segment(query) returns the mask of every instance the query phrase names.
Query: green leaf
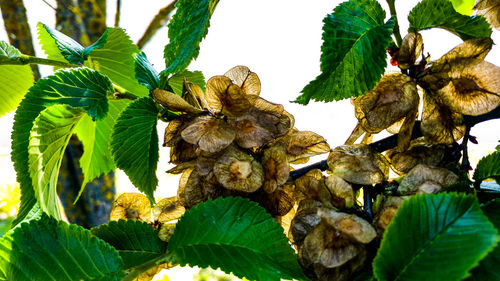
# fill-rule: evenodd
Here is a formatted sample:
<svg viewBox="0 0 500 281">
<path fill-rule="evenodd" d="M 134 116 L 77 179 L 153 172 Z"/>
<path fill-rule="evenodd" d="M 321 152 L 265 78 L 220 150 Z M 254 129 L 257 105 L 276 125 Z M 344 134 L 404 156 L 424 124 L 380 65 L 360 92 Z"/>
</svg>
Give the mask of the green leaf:
<svg viewBox="0 0 500 281">
<path fill-rule="evenodd" d="M 118 221 L 112 221 L 108 224 L 99 226 L 91 230 L 92 233 L 112 246 L 117 249 L 123 260 L 125 270 L 126 269 L 140 265 L 146 262 L 160 257 L 165 255 L 167 244 L 158 238 L 158 231 L 152 227 L 147 223 L 134 220 L 120 220 Z"/>
<path fill-rule="evenodd" d="M 13 110 L 18 106 L 22 99 L 34 82 L 34 78 L 33 73 L 29 65 L 0 65 L 0 93 L 2 97 L 0 101 L 0 117 Z M 0 41 L 0 62 L 3 57 L 8 58 L 14 58 L 18 57 L 22 54 L 15 48 L 3 41 Z"/>
<path fill-rule="evenodd" d="M 29 145 L 29 160 L 30 174 L 36 197 L 41 209 L 48 214 L 60 220 L 62 212 L 61 212 L 57 195 L 57 180 L 60 167 L 66 146 L 76 126 L 85 113 L 82 109 L 78 109 L 72 108 L 66 105 L 54 105 L 44 109 L 35 120 L 30 136 Z"/>
<path fill-rule="evenodd" d="M 385 69 L 386 63 L 386 48 L 392 40 L 391 36 L 394 24 L 392 18 L 384 24 L 385 12 L 376 0 L 351 0 L 342 3 L 335 8 L 333 13 L 325 17 L 323 29 L 323 44 L 321 48 L 321 74 L 312 81 L 302 90 L 303 94 L 296 99 L 297 103 L 306 104 L 312 99 L 319 101 L 330 101 L 359 96 L 372 89 L 380 79 Z"/>
<path fill-rule="evenodd" d="M 185 78 L 187 81 L 197 85 L 204 91 L 205 91 L 205 78 L 202 72 L 200 71 L 193 71 L 183 70 L 171 76 L 168 80 L 168 84 L 172 89 L 172 91 L 176 94 L 180 96 L 182 96 L 183 92 L 184 80 Z"/>
<path fill-rule="evenodd" d="M 156 175 L 157 164 L 159 155 L 158 141 L 158 137 L 156 129 L 157 120 L 159 112 L 153 99 L 149 97 L 143 97 L 133 102 L 122 112 L 117 121 L 113 132 L 111 144 L 112 153 L 117 167 L 123 170 L 134 185 L 148 196 L 151 202 L 155 202 L 153 194 L 158 183 Z"/>
<path fill-rule="evenodd" d="M 475 181 L 475 185 L 478 186 L 484 180 L 489 178 L 493 178 L 497 179 L 500 178 L 500 151 L 496 151 L 482 158 L 478 163 L 474 172 L 473 178 Z"/>
<path fill-rule="evenodd" d="M 43 24 L 38 25 L 40 39 L 42 47 L 50 59 L 61 60 L 66 60 L 72 63 L 79 64 L 86 62 L 85 65 L 98 71 L 108 76 L 114 83 L 137 96 L 146 96 L 150 93 L 147 88 L 139 83 L 135 77 L 135 54 L 140 52 L 138 48 L 130 39 L 123 29 L 119 28 L 108 28 L 98 40 L 91 46 L 85 48 L 69 37 Z"/>
<path fill-rule="evenodd" d="M 21 53 L 18 49 L 10 45 L 6 42 L 4 41 L 0 41 L 0 60 L 4 58 L 4 57 L 7 58 L 12 59 L 20 57 Z"/>
<path fill-rule="evenodd" d="M 472 195 L 468 196 L 461 194 L 440 194 L 436 195 L 416 195 L 409 198 L 399 209 L 384 235 L 376 257 L 373 262 L 374 274 L 377 280 L 460 280 L 467 276 L 470 269 L 477 265 L 479 261 L 491 251 L 500 239 L 498 232 L 481 210 L 476 197 Z"/>
<path fill-rule="evenodd" d="M 198 56 L 199 52 L 199 44 L 208 32 L 210 18 L 219 0 L 180 0 L 175 4 L 177 11 L 168 25 L 168 30 L 169 44 L 165 45 L 164 54 L 167 69 L 165 70 L 166 74 L 175 73 L 186 68 L 192 60 Z"/>
<path fill-rule="evenodd" d="M 106 243 L 92 235 L 90 231 L 76 225 L 70 225 L 44 215 L 39 220 L 35 220 L 23 224 L 0 239 L 0 276 L 5 276 L 7 280 L 23 281 L 28 280 L 56 280 L 60 281 L 71 280 L 121 280 L 124 276 L 121 267 L 122 262 L 118 252 Z"/>
<path fill-rule="evenodd" d="M 114 83 L 137 96 L 145 96 L 149 95 L 148 89 L 137 81 L 136 74 L 135 56 L 139 51 L 138 47 L 133 43 L 123 29 L 119 28 L 108 28 L 98 41 L 93 45 L 100 44 L 89 52 L 88 66 L 99 71 L 109 77 Z"/>
<path fill-rule="evenodd" d="M 29 158 L 28 149 L 30 133 L 35 119 L 46 107 L 57 104 L 64 104 L 83 109 L 94 119 L 99 120 L 105 116 L 108 110 L 107 95 L 114 92 L 112 85 L 108 78 L 97 72 L 89 69 L 81 68 L 83 69 L 63 70 L 59 71 L 52 76 L 39 80 L 29 91 L 19 106 L 15 116 L 12 135 L 12 160 L 14 164 L 17 175 L 17 180 L 20 184 L 21 192 L 21 205 L 19 211 L 18 216 L 14 222 L 16 224 L 23 220 L 36 204 L 32 182 L 29 170 Z"/>
<path fill-rule="evenodd" d="M 80 166 L 82 169 L 82 173 L 84 176 L 80 190 L 80 191 L 75 201 L 77 201 L 83 191 L 86 184 L 101 175 L 112 171 L 115 167 L 110 147 L 112 131 L 120 113 L 130 104 L 131 100 L 111 100 L 109 103 L 109 111 L 105 118 L 101 120 L 93 121 L 91 117 L 87 115 L 82 118 L 76 129 L 76 133 L 84 148 L 83 154 L 80 160 Z"/>
<path fill-rule="evenodd" d="M 455 10 L 459 13 L 464 15 L 469 16 L 473 13 L 474 3 L 475 5 L 475 0 L 450 0 L 452 3 Z"/>
<path fill-rule="evenodd" d="M 38 23 L 39 36 L 42 46 L 44 50 L 49 57 L 47 58 L 53 59 L 60 60 L 61 56 L 66 60 L 71 63 L 76 64 L 82 64 L 86 57 L 84 57 L 84 47 L 70 37 L 42 23 Z M 56 47 L 59 51 L 58 53 L 55 47 Z M 56 54 L 59 53 L 60 55 Z"/>
<path fill-rule="evenodd" d="M 298 263 L 296 255 L 291 247 L 281 228 L 265 210 L 256 203 L 240 197 L 226 197 L 201 203 L 186 212 L 177 224 L 175 231 L 168 243 L 168 252 L 172 255 L 173 261 L 183 266 L 187 264 L 191 266 L 210 267 L 215 268 L 219 267 L 226 273 L 232 272 L 240 278 L 244 277 L 253 280 L 306 279 Z"/>
<path fill-rule="evenodd" d="M 463 40 L 482 37 L 490 37 L 492 31 L 489 24 L 484 17 L 478 16 L 465 16 L 455 11 L 452 4 L 449 0 L 423 0 L 413 8 L 408 17 L 410 23 L 409 32 L 418 31 L 433 28 L 440 28 L 445 29 L 457 35 Z"/>
<path fill-rule="evenodd" d="M 500 264 L 500 247 L 498 243 L 494 250 L 487 255 L 480 263 L 478 267 L 474 268 L 472 271 L 472 276 L 467 280 L 475 280 L 479 281 L 488 280 L 500 280 L 500 269 L 497 264 Z M 481 208 L 486 216 L 487 216 L 494 225 L 496 229 L 500 231 L 500 199 L 496 199 L 484 205 Z"/>
<path fill-rule="evenodd" d="M 139 82 L 143 85 L 147 86 L 150 91 L 151 91 L 159 87 L 159 76 L 158 72 L 154 69 L 153 65 L 149 62 L 145 53 L 141 52 L 136 54 L 135 55 L 135 76 Z"/>
</svg>

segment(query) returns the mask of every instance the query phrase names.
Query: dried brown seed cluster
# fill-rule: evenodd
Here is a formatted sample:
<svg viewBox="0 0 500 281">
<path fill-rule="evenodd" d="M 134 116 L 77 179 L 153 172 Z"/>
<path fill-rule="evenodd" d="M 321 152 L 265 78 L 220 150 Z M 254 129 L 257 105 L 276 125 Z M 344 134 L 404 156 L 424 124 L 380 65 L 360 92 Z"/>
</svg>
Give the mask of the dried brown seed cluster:
<svg viewBox="0 0 500 281">
<path fill-rule="evenodd" d="M 182 173 L 177 196 L 179 203 L 187 209 L 205 200 L 221 196 L 236 195 L 248 197 L 258 202 L 268 210 L 273 216 L 281 218 L 291 210 L 294 204 L 293 186 L 286 187 L 291 168 L 290 163 L 300 161 L 306 161 L 309 157 L 328 152 L 330 148 L 322 137 L 314 133 L 295 129 L 293 116 L 284 110 L 282 105 L 271 103 L 260 97 L 260 81 L 257 75 L 244 66 L 236 66 L 223 75 L 210 78 L 207 82 L 205 93 L 197 86 L 186 81 L 184 85 L 184 96 L 172 98 L 172 94 L 162 90 L 155 90 L 153 96 L 157 102 L 171 110 L 180 112 L 179 116 L 170 122 L 165 131 L 164 145 L 171 148 L 171 162 L 178 165 L 167 172 L 174 173 Z"/>
<path fill-rule="evenodd" d="M 314 279 L 325 280 L 350 280 L 353 274 L 363 267 L 366 259 L 366 252 L 365 245 L 371 242 L 377 235 L 375 229 L 366 221 L 354 215 L 341 212 L 329 207 L 324 206 L 321 202 L 310 199 L 306 199 L 301 201 L 295 217 L 292 222 L 289 235 L 291 239 L 297 247 L 299 259 L 299 262 L 308 276 Z"/>
</svg>

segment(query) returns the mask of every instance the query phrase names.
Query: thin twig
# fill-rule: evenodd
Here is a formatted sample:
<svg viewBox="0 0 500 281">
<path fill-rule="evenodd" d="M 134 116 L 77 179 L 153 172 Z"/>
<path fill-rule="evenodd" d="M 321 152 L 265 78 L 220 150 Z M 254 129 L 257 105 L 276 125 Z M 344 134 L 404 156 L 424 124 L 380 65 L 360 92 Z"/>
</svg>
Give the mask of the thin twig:
<svg viewBox="0 0 500 281">
<path fill-rule="evenodd" d="M 42 0 L 44 3 L 55 11 L 56 11 L 56 8 L 54 7 L 49 3 L 45 0 Z"/>
<path fill-rule="evenodd" d="M 150 23 L 142 36 L 137 43 L 138 49 L 142 49 L 149 40 L 153 37 L 156 32 L 168 22 L 171 14 L 175 7 L 177 0 L 174 0 L 169 4 L 165 7 L 159 10 L 159 11 Z"/>
<path fill-rule="evenodd" d="M 119 26 L 121 11 L 121 0 L 117 0 L 116 3 L 116 11 L 115 16 L 114 27 L 118 27 Z"/>
<path fill-rule="evenodd" d="M 471 128 L 475 125 L 482 122 L 495 119 L 500 119 L 500 105 L 495 109 L 485 114 L 477 116 L 472 116 L 464 115 L 464 121 L 467 127 Z M 393 148 L 397 146 L 398 134 L 393 135 L 385 138 L 370 144 L 369 145 L 373 150 L 380 153 Z M 293 181 L 313 169 L 319 169 L 325 171 L 328 167 L 326 159 L 321 161 L 317 162 L 299 169 L 290 172 L 289 176 L 288 181 Z M 422 136 L 422 133 L 420 129 L 420 121 L 416 121 L 416 122 L 413 128 L 411 139 L 415 139 Z"/>
<path fill-rule="evenodd" d="M 0 65 L 24 65 L 39 64 L 55 66 L 59 67 L 68 68 L 80 67 L 82 65 L 77 65 L 65 62 L 54 60 L 25 55 L 21 55 L 21 56 L 13 58 L 5 58 L 0 59 Z"/>
<path fill-rule="evenodd" d="M 387 0 L 388 5 L 390 10 L 391 16 L 394 20 L 394 26 L 393 33 L 395 37 L 398 47 L 401 47 L 402 42 L 402 38 L 400 32 L 397 16 L 397 13 L 395 7 L 395 0 Z"/>
</svg>

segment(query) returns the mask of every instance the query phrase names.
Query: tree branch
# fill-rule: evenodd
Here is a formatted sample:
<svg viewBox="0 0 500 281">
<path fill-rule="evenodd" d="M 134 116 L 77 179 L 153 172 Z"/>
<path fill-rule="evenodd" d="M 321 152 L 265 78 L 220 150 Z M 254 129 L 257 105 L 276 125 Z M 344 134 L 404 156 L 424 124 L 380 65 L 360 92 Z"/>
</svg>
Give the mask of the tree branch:
<svg viewBox="0 0 500 281">
<path fill-rule="evenodd" d="M 121 0 L 117 0 L 116 3 L 116 9 L 114 22 L 114 26 L 117 27 L 119 26 L 121 11 Z"/>
<path fill-rule="evenodd" d="M 22 0 L 0 0 L 0 6 L 4 22 L 4 26 L 8 36 L 10 44 L 20 50 L 21 53 L 35 56 L 31 31 L 29 26 L 25 7 Z M 39 69 L 37 65 L 31 65 L 34 76 L 36 82 L 40 77 Z"/>
<path fill-rule="evenodd" d="M 467 127 L 471 128 L 475 125 L 482 122 L 495 119 L 500 119 L 500 106 L 491 111 L 485 114 L 477 116 L 472 116 L 464 115 L 464 120 Z M 398 134 L 393 135 L 385 138 L 370 144 L 369 145 L 373 150 L 380 153 L 393 148 L 397 146 Z M 293 181 L 298 178 L 302 176 L 312 169 L 319 169 L 325 171 L 328 167 L 327 160 L 323 160 L 318 162 L 296 170 L 290 172 L 289 176 L 288 181 Z M 422 133 L 420 129 L 420 121 L 416 121 L 415 125 L 413 128 L 411 139 L 415 139 L 422 136 Z"/>
<path fill-rule="evenodd" d="M 156 16 L 153 19 L 148 26 L 142 37 L 141 37 L 137 43 L 137 45 L 141 50 L 145 46 L 158 30 L 165 25 L 169 20 L 171 14 L 175 7 L 177 0 L 174 0 L 164 8 L 160 9 Z"/>
<path fill-rule="evenodd" d="M 80 65 L 70 64 L 72 63 L 63 62 L 55 60 L 48 59 L 25 55 L 21 55 L 21 56 L 14 58 L 4 58 L 0 59 L 0 65 L 18 65 L 39 64 L 55 66 L 59 67 L 68 68 L 81 67 Z"/>
</svg>

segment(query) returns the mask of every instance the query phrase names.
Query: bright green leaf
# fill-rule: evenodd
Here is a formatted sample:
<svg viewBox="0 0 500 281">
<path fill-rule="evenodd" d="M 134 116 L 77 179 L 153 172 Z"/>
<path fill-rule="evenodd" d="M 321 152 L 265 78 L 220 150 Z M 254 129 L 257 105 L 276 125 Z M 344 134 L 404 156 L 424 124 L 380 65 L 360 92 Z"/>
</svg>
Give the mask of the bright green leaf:
<svg viewBox="0 0 500 281">
<path fill-rule="evenodd" d="M 17 107 L 28 90 L 33 85 L 34 81 L 33 73 L 29 65 L 0 65 L 0 94 L 2 98 L 0 101 L 0 117 L 13 110 Z M 22 54 L 17 49 L 9 45 L 5 41 L 0 41 L 0 62 L 2 57 L 11 58 L 19 57 Z"/>
<path fill-rule="evenodd" d="M 88 62 L 88 66 L 99 71 L 109 77 L 114 83 L 137 96 L 145 96 L 149 95 L 148 89 L 137 81 L 135 69 L 135 54 L 139 53 L 139 49 L 131 40 L 122 28 L 108 28 L 98 41 L 94 45 L 99 43 L 99 47 L 93 47 L 89 54 Z"/>
<path fill-rule="evenodd" d="M 461 14 L 468 16 L 469 16 L 473 13 L 474 3 L 475 5 L 475 0 L 450 0 L 452 3 L 455 10 Z"/>
<path fill-rule="evenodd" d="M 16 48 L 10 45 L 6 42 L 4 41 L 0 41 L 0 62 L 4 57 L 7 58 L 11 58 L 9 59 L 18 58 L 21 54 L 21 52 Z"/>
<path fill-rule="evenodd" d="M 159 76 L 158 72 L 154 69 L 153 65 L 149 62 L 145 53 L 141 52 L 136 54 L 135 55 L 135 76 L 139 82 L 143 85 L 147 86 L 150 91 L 151 91 L 159 87 Z"/>
<path fill-rule="evenodd" d="M 373 88 L 380 79 L 385 70 L 386 62 L 386 48 L 390 42 L 394 23 L 392 19 L 384 24 L 385 13 L 379 3 L 374 0 L 351 0 L 337 6 L 332 14 L 326 16 L 324 20 L 322 53 L 321 58 L 321 74 L 308 84 L 302 91 L 302 95 L 294 101 L 305 105 L 312 99 L 319 101 L 326 101 L 339 100 L 362 95 Z"/>
<path fill-rule="evenodd" d="M 205 90 L 205 78 L 202 72 L 200 71 L 193 71 L 183 70 L 171 76 L 168 80 L 168 84 L 172 89 L 172 91 L 176 94 L 182 97 L 183 91 L 184 79 L 185 79 L 189 82 L 198 85 L 204 92 Z"/>
<path fill-rule="evenodd" d="M 146 262 L 160 257 L 165 255 L 167 244 L 158 238 L 158 231 L 152 227 L 147 223 L 134 220 L 120 220 L 118 221 L 112 221 L 108 224 L 99 226 L 91 230 L 92 233 L 112 246 L 117 249 L 124 262 L 124 268 L 126 269 L 140 265 Z"/>
<path fill-rule="evenodd" d="M 489 24 L 484 17 L 478 16 L 465 16 L 455 11 L 452 4 L 449 0 L 423 0 L 413 8 L 408 17 L 410 23 L 409 32 L 418 31 L 433 28 L 443 28 L 455 34 L 464 40 L 481 37 L 490 37 L 492 31 Z"/>
<path fill-rule="evenodd" d="M 80 190 L 76 200 L 79 198 L 83 191 L 86 184 L 101 175 L 112 171 L 115 167 L 112 156 L 110 145 L 113 128 L 119 115 L 128 105 L 132 101 L 128 100 L 109 101 L 109 112 L 103 120 L 94 121 L 87 115 L 82 118 L 76 129 L 76 133 L 84 148 L 83 154 L 80 160 L 80 166 L 84 176 Z"/>
<path fill-rule="evenodd" d="M 29 158 L 30 174 L 36 197 L 43 211 L 57 219 L 61 219 L 61 213 L 57 196 L 57 180 L 60 167 L 66 146 L 76 126 L 85 113 L 82 109 L 78 109 L 72 108 L 66 105 L 54 105 L 44 109 L 35 120 L 30 136 L 28 151 L 29 151 Z"/>
<path fill-rule="evenodd" d="M 153 194 L 158 183 L 156 175 L 157 164 L 159 155 L 158 141 L 158 137 L 156 129 L 157 120 L 159 112 L 153 99 L 149 97 L 143 97 L 133 102 L 121 113 L 114 127 L 111 144 L 112 153 L 117 167 L 123 170 L 135 186 L 147 195 L 152 202 L 154 202 L 154 198 Z"/>
<path fill-rule="evenodd" d="M 500 263 L 500 247 L 498 243 L 494 250 L 488 254 L 488 256 L 481 261 L 478 267 L 474 268 L 471 273 L 472 275 L 469 280 L 475 280 L 479 281 L 488 280 L 500 280 L 500 267 L 498 266 Z M 496 199 L 480 207 L 484 213 L 490 220 L 494 225 L 496 229 L 500 231 L 500 199 Z"/>
<path fill-rule="evenodd" d="M 17 180 L 20 184 L 21 192 L 21 204 L 19 212 L 14 224 L 17 224 L 25 218 L 36 203 L 32 181 L 30 177 L 29 166 L 28 146 L 31 129 L 36 118 L 46 107 L 57 104 L 64 104 L 83 109 L 94 119 L 99 120 L 105 116 L 108 110 L 107 95 L 113 93 L 113 88 L 111 83 L 108 78 L 97 72 L 89 69 L 83 69 L 66 70 L 62 70 L 49 77 L 39 80 L 29 91 L 19 106 L 15 116 L 12 135 L 12 160 L 14 164 L 17 175 Z"/>
<path fill-rule="evenodd" d="M 468 196 L 461 194 L 439 194 L 437 195 L 416 195 L 409 198 L 399 209 L 393 220 L 386 230 L 376 257 L 373 262 L 374 274 L 377 280 L 460 280 L 468 275 L 468 271 L 472 268 L 494 248 L 500 238 L 497 231 L 481 210 L 475 196 Z"/>
<path fill-rule="evenodd" d="M 173 261 L 183 266 L 187 264 L 194 266 L 220 268 L 227 273 L 231 272 L 240 278 L 244 277 L 253 280 L 306 279 L 298 263 L 296 255 L 291 247 L 282 229 L 266 211 L 256 203 L 240 197 L 227 197 L 201 203 L 186 212 L 177 224 L 175 231 L 168 243 L 168 252 L 172 255 Z"/>
<path fill-rule="evenodd" d="M 104 281 L 119 280 L 125 276 L 121 269 L 122 261 L 117 251 L 106 243 L 92 235 L 90 231 L 74 224 L 70 225 L 44 215 L 39 220 L 35 220 L 25 223 L 0 239 L 0 276 L 4 275 L 6 279 L 19 281 L 52 280 L 64 281 L 75 280 L 100 280 Z"/>
<path fill-rule="evenodd" d="M 117 85 L 138 96 L 146 96 L 150 93 L 147 88 L 139 83 L 135 77 L 135 54 L 139 53 L 139 49 L 130 39 L 123 29 L 119 28 L 108 28 L 98 40 L 90 46 L 85 48 L 69 37 L 43 24 L 38 24 L 40 42 L 49 59 L 64 60 L 77 64 L 84 64 L 89 67 L 97 70 L 106 75 Z"/>
<path fill-rule="evenodd" d="M 165 70 L 166 74 L 175 73 L 185 69 L 193 59 L 197 57 L 199 53 L 199 44 L 208 32 L 210 22 L 210 18 L 219 0 L 179 0 L 176 4 L 177 11 L 168 25 L 168 35 L 170 42 L 165 46 L 164 55 L 167 69 Z"/>
<path fill-rule="evenodd" d="M 474 172 L 473 179 L 475 180 L 475 184 L 478 185 L 484 180 L 490 178 L 496 178 L 494 179 L 500 178 L 500 151 L 496 151 L 482 158 L 478 163 Z"/>
<path fill-rule="evenodd" d="M 76 64 L 82 64 L 86 57 L 84 57 L 84 47 L 70 37 L 44 24 L 38 23 L 39 37 L 41 41 L 42 47 L 50 59 L 60 60 L 61 56 L 66 60 L 71 63 Z M 58 53 L 55 47 L 56 47 L 59 51 Z"/>
</svg>

